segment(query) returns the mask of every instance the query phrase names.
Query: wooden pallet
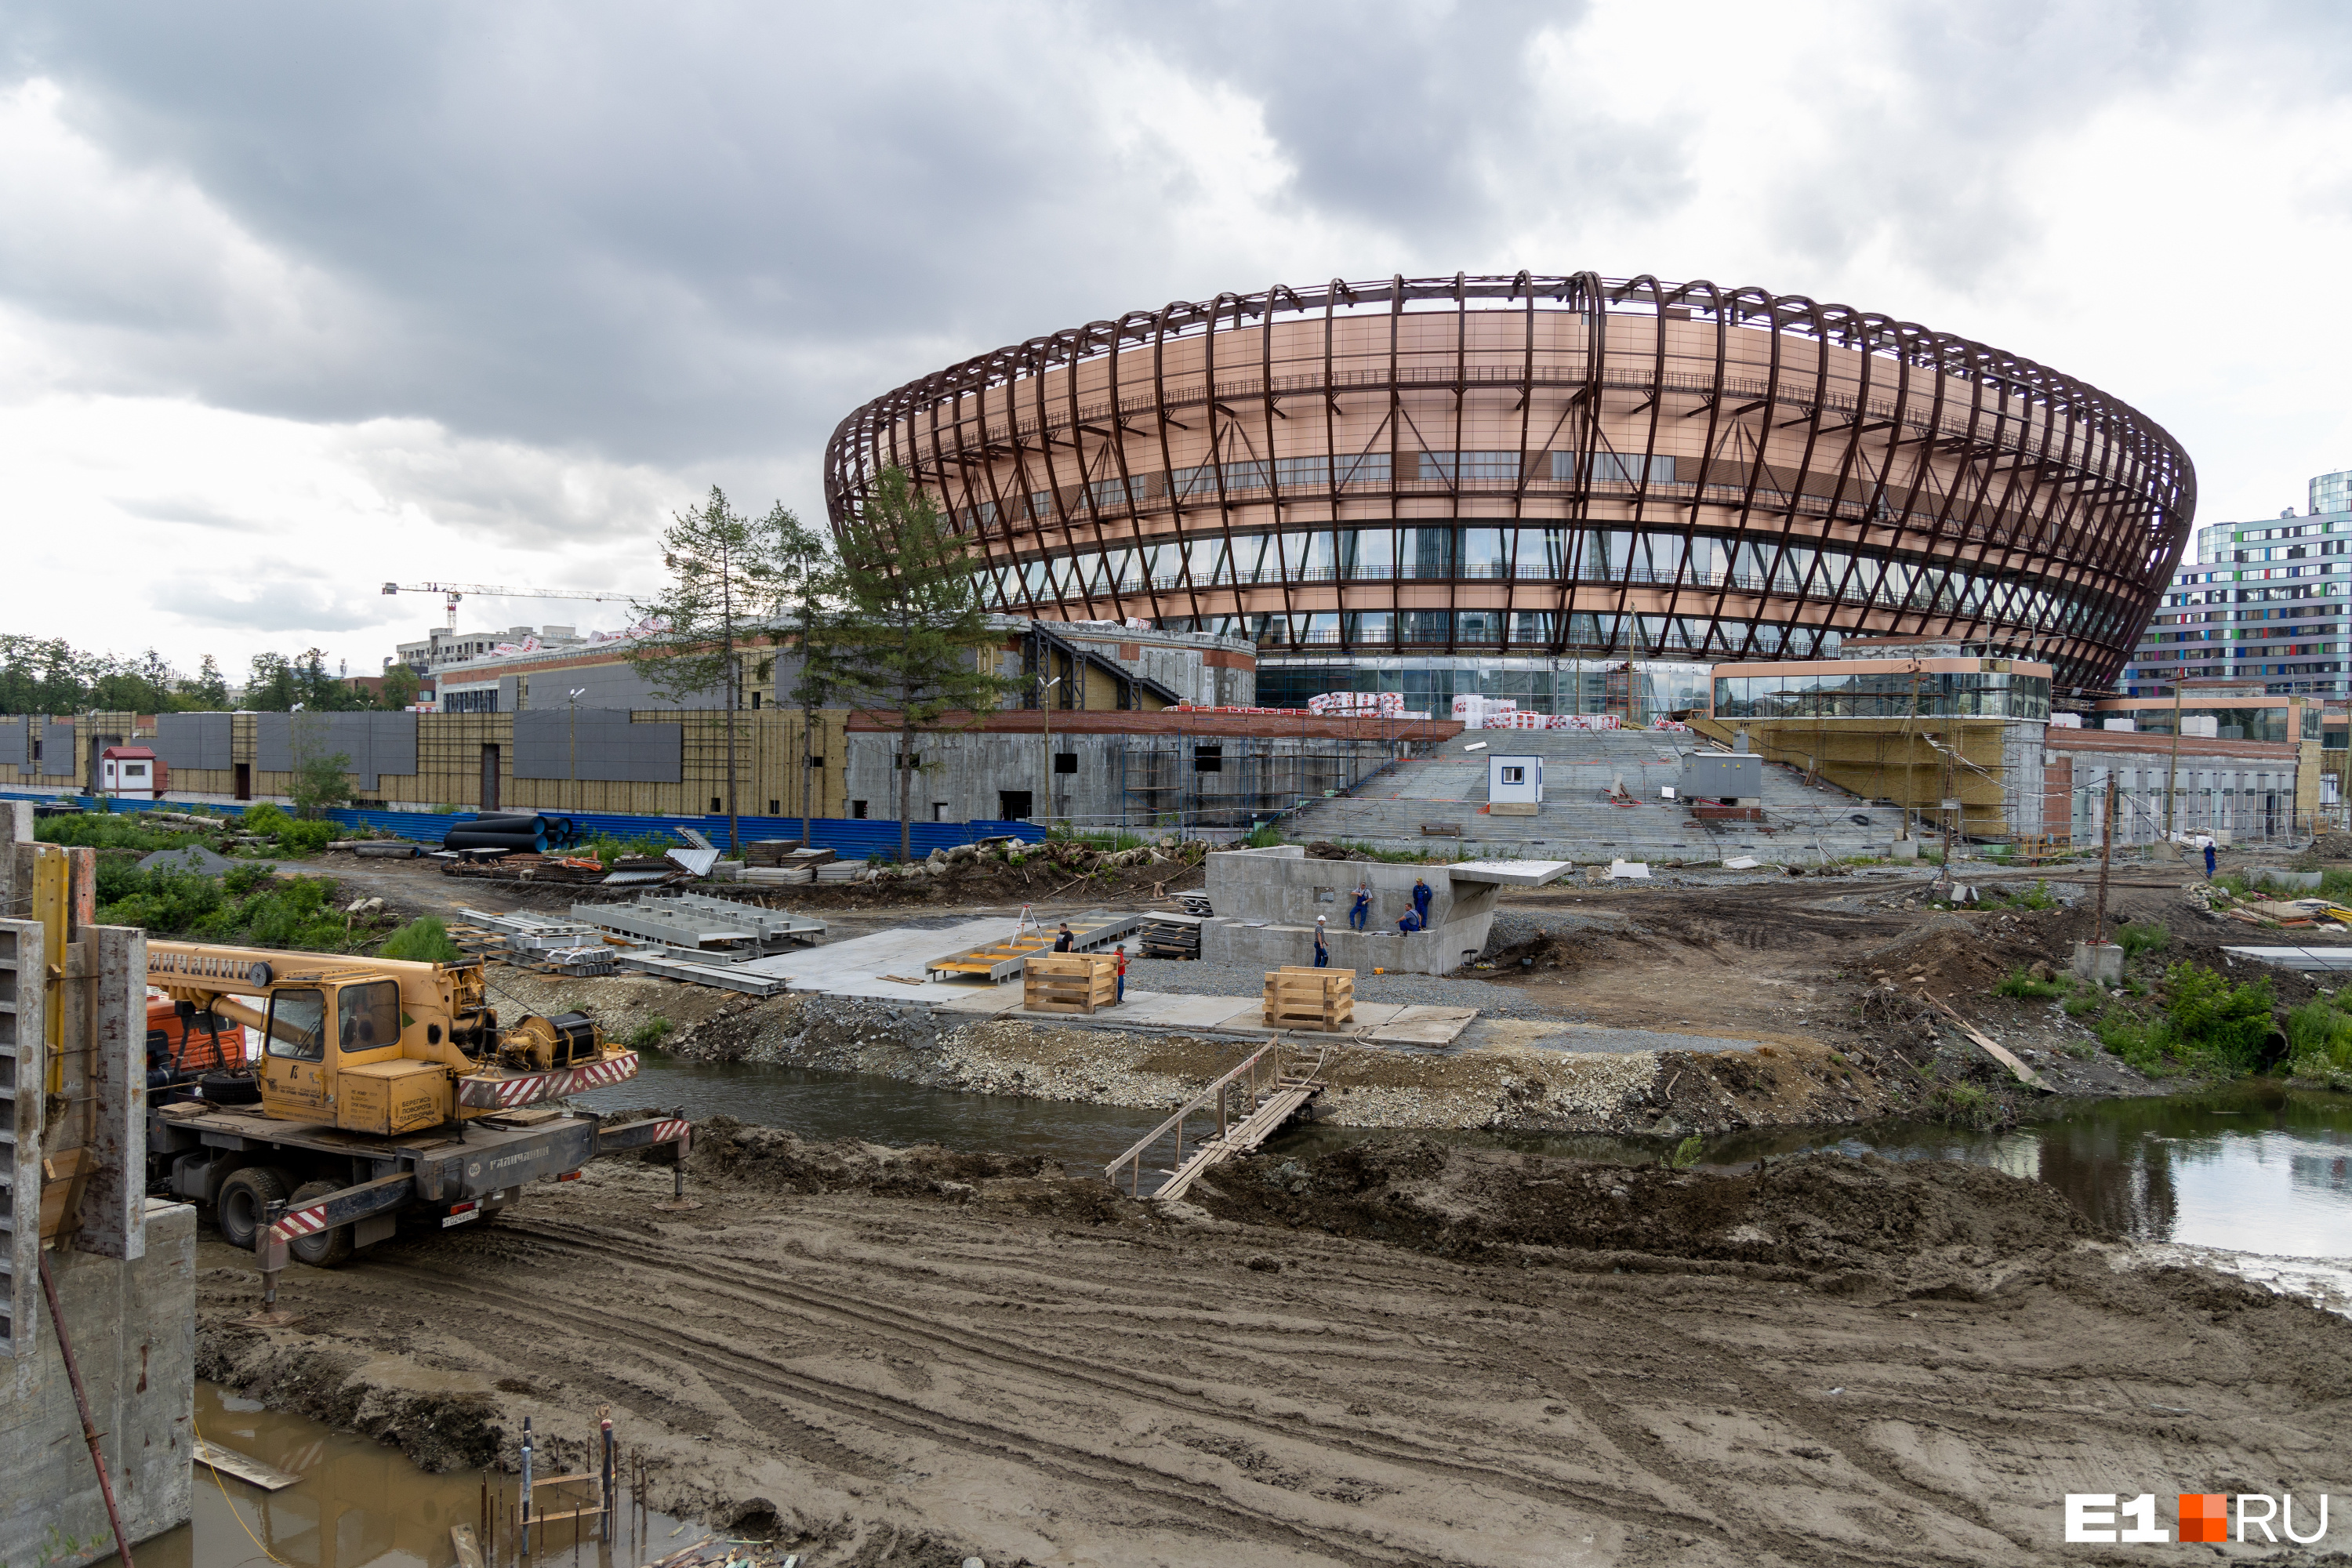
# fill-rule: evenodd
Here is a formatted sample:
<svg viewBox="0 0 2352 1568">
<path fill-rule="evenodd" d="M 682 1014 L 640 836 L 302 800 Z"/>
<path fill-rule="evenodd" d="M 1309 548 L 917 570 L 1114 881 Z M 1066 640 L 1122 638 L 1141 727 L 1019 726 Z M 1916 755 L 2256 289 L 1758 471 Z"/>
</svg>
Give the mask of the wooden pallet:
<svg viewBox="0 0 2352 1568">
<path fill-rule="evenodd" d="M 1353 1022 L 1355 970 L 1286 966 L 1265 974 L 1263 1016 L 1264 1026 L 1273 1028 L 1315 1028 L 1328 1032 Z"/>
<path fill-rule="evenodd" d="M 1043 953 L 1027 957 L 1024 973 L 1024 1011 L 1094 1015 L 1097 1008 L 1113 1005 L 1117 993 L 1116 960 L 1108 954 Z"/>
</svg>

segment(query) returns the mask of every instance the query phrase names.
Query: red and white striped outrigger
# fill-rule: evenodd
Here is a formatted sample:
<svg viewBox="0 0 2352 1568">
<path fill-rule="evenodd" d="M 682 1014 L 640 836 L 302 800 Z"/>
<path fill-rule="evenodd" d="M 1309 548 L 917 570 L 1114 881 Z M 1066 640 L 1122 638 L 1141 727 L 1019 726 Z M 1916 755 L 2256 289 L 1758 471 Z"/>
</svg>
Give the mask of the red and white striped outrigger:
<svg viewBox="0 0 2352 1568">
<path fill-rule="evenodd" d="M 625 1051 L 583 1066 L 525 1073 L 496 1071 L 462 1077 L 457 1080 L 458 1103 L 468 1110 L 512 1110 L 626 1081 L 638 1074 L 641 1058 L 635 1051 Z"/>
</svg>

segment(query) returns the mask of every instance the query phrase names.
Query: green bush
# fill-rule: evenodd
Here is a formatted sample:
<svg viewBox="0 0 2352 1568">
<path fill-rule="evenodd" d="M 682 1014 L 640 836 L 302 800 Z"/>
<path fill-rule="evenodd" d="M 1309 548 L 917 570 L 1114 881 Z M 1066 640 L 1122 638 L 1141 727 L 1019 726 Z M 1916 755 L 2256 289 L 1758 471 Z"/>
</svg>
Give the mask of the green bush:
<svg viewBox="0 0 2352 1568">
<path fill-rule="evenodd" d="M 2079 1019 L 2097 1011 L 2102 1004 L 2102 999 L 2095 990 L 2079 990 L 2071 994 L 2062 1005 L 2063 1011 L 2068 1016 Z"/>
<path fill-rule="evenodd" d="M 2273 987 L 2268 976 L 2234 985 L 2220 973 L 2188 962 L 2176 963 L 2165 972 L 2166 1008 L 2171 1038 L 2162 1042 L 2179 1055 L 2238 1074 L 2252 1072 L 2259 1064 L 2263 1047 L 2272 1031 Z"/>
<path fill-rule="evenodd" d="M 438 917 L 424 916 L 404 924 L 388 937 L 378 951 L 378 956 L 392 960 L 447 963 L 458 963 L 464 955 L 447 934 L 445 923 Z"/>
<path fill-rule="evenodd" d="M 273 803 L 265 802 L 247 809 L 241 820 L 241 826 L 247 833 L 274 837 L 284 828 L 291 825 L 295 819 Z"/>
<path fill-rule="evenodd" d="M 2147 1025 L 2130 1010 L 2118 1005 L 2110 1005 L 2102 1012 L 2094 1028 L 2104 1047 L 2137 1070 L 2151 1076 L 2158 1076 L 2163 1067 L 2163 1053 Z"/>
<path fill-rule="evenodd" d="M 674 1025 L 667 1017 L 658 1016 L 631 1032 L 626 1037 L 625 1044 L 630 1049 L 644 1050 L 656 1048 L 673 1032 Z"/>
<path fill-rule="evenodd" d="M 2352 1015 L 2346 1012 L 2343 996 L 2318 996 L 2292 1011 L 2285 1030 L 2289 1043 L 2289 1072 L 2294 1078 L 2319 1080 L 2337 1089 L 2352 1089 Z"/>
<path fill-rule="evenodd" d="M 682 847 L 679 842 L 665 837 L 644 836 L 625 839 L 604 833 L 600 833 L 567 853 L 593 854 L 607 869 L 623 857 L 659 857 L 671 848 Z"/>
<path fill-rule="evenodd" d="M 1255 828 L 1243 840 L 1244 847 L 1253 848 L 1263 848 L 1277 847 L 1284 842 L 1276 825 L 1268 822 Z"/>
<path fill-rule="evenodd" d="M 278 879 L 268 866 L 244 865 L 217 879 L 183 871 L 135 872 L 112 883 L 121 896 L 99 907 L 100 923 L 137 926 L 154 934 L 211 942 L 331 952 L 349 951 L 358 941 L 342 912 L 331 905 L 333 884 L 320 879 Z"/>
<path fill-rule="evenodd" d="M 2122 926 L 2116 933 L 2117 942 L 2124 949 L 2126 962 L 2145 952 L 2159 951 L 2169 944 L 2170 935 L 2168 928 L 2158 921 L 2134 921 Z"/>
<path fill-rule="evenodd" d="M 273 862 L 252 862 L 233 867 L 224 873 L 221 879 L 227 892 L 236 897 L 244 898 L 275 880 L 277 868 Z"/>
<path fill-rule="evenodd" d="M 2067 994 L 2069 988 L 2061 983 L 2033 979 L 2021 966 L 2014 970 L 1997 984 L 1996 990 L 2001 994 L 2021 999 L 2054 997 Z"/>
</svg>

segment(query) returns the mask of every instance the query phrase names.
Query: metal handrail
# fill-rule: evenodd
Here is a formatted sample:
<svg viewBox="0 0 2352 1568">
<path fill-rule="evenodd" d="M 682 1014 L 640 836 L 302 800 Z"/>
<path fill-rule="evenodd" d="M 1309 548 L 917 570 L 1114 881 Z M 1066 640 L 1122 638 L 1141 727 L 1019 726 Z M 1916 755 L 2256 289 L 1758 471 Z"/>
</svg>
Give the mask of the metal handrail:
<svg viewBox="0 0 2352 1568">
<path fill-rule="evenodd" d="M 1171 1117 L 1104 1167 L 1105 1178 L 1116 1186 L 1121 1167 L 1129 1167 L 1130 1196 L 1140 1197 L 1140 1162 L 1146 1151 L 1172 1128 L 1178 1132 L 1174 1166 L 1180 1168 L 1183 1162 L 1183 1121 L 1213 1096 L 1216 1099 L 1219 1139 L 1226 1135 L 1230 1123 L 1225 1094 L 1236 1079 L 1247 1074 L 1254 1112 L 1263 1094 L 1280 1086 L 1283 1041 L 1277 1037 L 1181 1104 Z M 1256 1067 L 1269 1056 L 1273 1058 L 1265 1091 L 1259 1090 Z"/>
</svg>

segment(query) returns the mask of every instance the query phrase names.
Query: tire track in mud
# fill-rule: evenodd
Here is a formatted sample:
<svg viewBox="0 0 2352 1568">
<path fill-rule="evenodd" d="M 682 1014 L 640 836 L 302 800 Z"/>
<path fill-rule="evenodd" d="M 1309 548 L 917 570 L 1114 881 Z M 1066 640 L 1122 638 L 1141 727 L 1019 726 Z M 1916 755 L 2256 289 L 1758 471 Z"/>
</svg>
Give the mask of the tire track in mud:
<svg viewBox="0 0 2352 1568">
<path fill-rule="evenodd" d="M 1316 1446 L 1418 1471 L 1450 1483 L 1476 1482 L 1507 1488 L 1549 1502 L 1620 1514 L 1631 1507 L 1658 1512 L 1655 1498 L 1612 1489 L 1585 1489 L 1486 1464 L 1475 1464 L 1392 1436 L 1384 1442 L 1334 1426 L 1304 1411 L 1279 1421 L 1224 1406 L 1202 1410 L 1207 1384 L 1222 1380 L 1204 1372 L 1183 1379 L 1137 1370 L 1117 1371 L 1098 1363 L 1022 1346 L 969 1326 L 951 1334 L 920 1315 L 812 1286 L 803 1275 L 792 1282 L 797 1300 L 765 1295 L 774 1280 L 750 1268 L 706 1258 L 696 1266 L 700 1272 L 721 1274 L 742 1289 L 720 1291 L 704 1281 L 687 1281 L 692 1288 L 815 1319 L 830 1314 L 896 1337 L 918 1341 L 953 1359 L 992 1362 L 1031 1377 L 1051 1377 L 1160 1405 L 1188 1420 L 1212 1419 L 1289 1444 L 1307 1440 L 1301 1427 L 1309 1429 Z M 607 1253 L 677 1278 L 657 1257 L 589 1238 L 542 1237 L 546 1240 L 568 1239 L 582 1249 Z M 1267 1371 L 1295 1370 L 1298 1355 L 1279 1351 L 1265 1359 L 1269 1365 L 1226 1375 L 1222 1381 L 1265 1387 Z M 1235 1353 L 1247 1348 L 1230 1335 L 1197 1349 Z M 1406 1342 L 1413 1336 L 1402 1330 L 1387 1331 L 1391 1340 Z M 1135 1331 L 1131 1327 L 1095 1329 L 1106 1335 Z M 1670 1515 L 1667 1521 L 1686 1528 L 1699 1521 Z"/>
<path fill-rule="evenodd" d="M 722 1290 L 702 1280 L 687 1281 L 698 1290 L 807 1317 L 845 1319 L 883 1334 L 919 1342 L 951 1360 L 990 1360 L 1031 1378 L 1053 1377 L 1158 1405 L 1190 1420 L 1205 1420 L 1412 1470 L 1446 1484 L 1484 1483 L 1544 1502 L 1656 1530 L 1716 1535 L 1738 1521 L 1740 1540 L 1752 1546 L 1777 1545 L 1801 1561 L 1840 1561 L 1845 1551 L 1815 1536 L 1796 1535 L 1749 1508 L 1739 1483 L 1705 1467 L 1682 1464 L 1585 1369 L 1538 1356 L 1561 1374 L 1549 1397 L 1559 1400 L 1568 1383 L 1584 1390 L 1567 1400 L 1589 1428 L 1605 1436 L 1622 1464 L 1655 1472 L 1692 1501 L 1681 1507 L 1669 1497 L 1600 1484 L 1582 1485 L 1501 1467 L 1501 1459 L 1475 1463 L 1390 1436 L 1379 1442 L 1303 1412 L 1280 1423 L 1225 1406 L 1202 1411 L 1200 1389 L 1148 1372 L 1109 1370 L 1097 1363 L 1014 1344 L 974 1328 L 950 1334 L 919 1314 L 815 1286 L 802 1275 L 792 1281 L 795 1299 L 772 1295 L 773 1279 L 747 1265 L 705 1257 L 696 1268 L 741 1289 Z M 1758 1415 L 1768 1413 L 1799 1437 L 1830 1442 L 1870 1484 L 1933 1515 L 1944 1514 L 1991 1531 L 1976 1511 L 1890 1473 L 1862 1437 L 1794 1409 L 1778 1388 L 1767 1394 L 1722 1347 L 1642 1314 L 1642 1328 L 1672 1342 L 1650 1348 L 1649 1359 L 1677 1363 L 1676 1379 L 1714 1384 Z M 537 1238 L 612 1257 L 677 1279 L 657 1252 L 582 1221 L 533 1219 Z M 1510 1360 L 1528 1357 L 1526 1342 L 1507 1339 L 1482 1345 L 1457 1342 L 1465 1359 Z M 1274 1365 L 1294 1373 L 1333 1348 L 1320 1342 L 1275 1353 Z M 1930 1550 L 1902 1560 L 1945 1564 L 1964 1560 Z M 1423 1337 L 1402 1328 L 1381 1331 L 1387 1339 L 1409 1345 Z M 1551 1457 L 1527 1450 L 1507 1458 L 1557 1464 Z M 1212 1347 L 1230 1354 L 1242 1348 L 1230 1334 Z M 1319 1342 L 1341 1325 L 1315 1319 Z M 1882 1563 L 1897 1559 L 1880 1552 L 1850 1560 Z M 1435 1352 L 1423 1342 L 1415 1363 L 1425 1366 Z M 1471 1323 L 1448 1323 L 1454 1335 L 1477 1332 Z M 1453 1276 L 1439 1289 L 1459 1295 L 1462 1280 Z M 1538 1302 L 1521 1307 L 1532 1317 L 1553 1309 Z M 1227 1381 L 1265 1384 L 1266 1379 L 1242 1373 Z M 1088 1279 L 1084 1293 L 1100 1295 L 1104 1282 Z M 984 1299 L 984 1287 L 950 1287 Z M 1380 1281 L 1383 1292 L 1400 1288 L 1394 1279 Z M 1000 1266 L 982 1256 L 976 1268 Z M 1267 1307 L 1268 1315 L 1297 1314 Z"/>
<path fill-rule="evenodd" d="M 817 1404 L 836 1415 L 900 1436 L 960 1447 L 977 1455 L 1013 1461 L 1084 1488 L 1139 1494 L 1172 1509 L 1160 1527 L 1185 1533 L 1202 1534 L 1202 1514 L 1213 1515 L 1264 1544 L 1372 1568 L 1427 1563 L 1428 1552 L 1317 1522 L 1292 1520 L 1245 1507 L 1219 1487 L 1021 1431 L 952 1415 L 878 1392 L 776 1366 L 705 1335 L 640 1321 L 631 1326 L 635 1335 L 666 1343 L 700 1381 L 734 1406 L 735 1398 L 709 1375 L 716 1370 L 777 1395 Z M 503 1304 L 520 1316 L 546 1311 L 548 1294 L 534 1296 L 444 1275 L 444 1294 L 480 1304 Z M 583 1293 L 576 1299 L 583 1307 L 596 1304 L 593 1296 Z"/>
</svg>

